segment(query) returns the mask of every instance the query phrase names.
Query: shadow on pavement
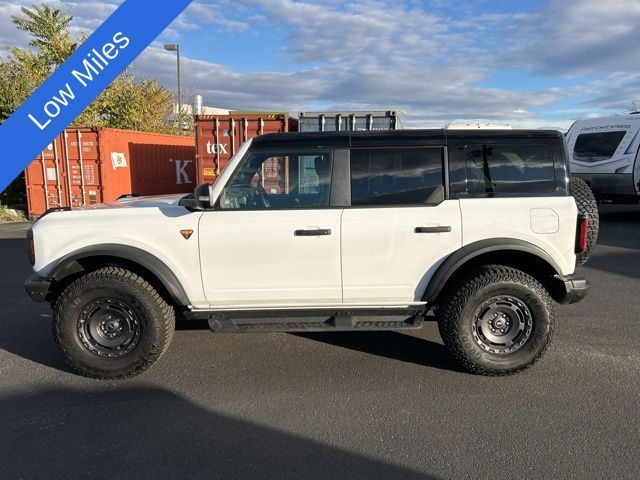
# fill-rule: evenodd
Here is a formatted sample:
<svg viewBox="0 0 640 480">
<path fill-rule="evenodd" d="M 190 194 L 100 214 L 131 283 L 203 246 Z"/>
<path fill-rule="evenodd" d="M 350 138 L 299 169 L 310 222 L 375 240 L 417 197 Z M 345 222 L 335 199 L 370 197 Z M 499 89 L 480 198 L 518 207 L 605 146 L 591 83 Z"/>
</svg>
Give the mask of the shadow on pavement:
<svg viewBox="0 0 640 480">
<path fill-rule="evenodd" d="M 164 389 L 126 387 L 85 392 L 69 389 L 44 390 L 28 395 L 6 396 L 0 399 L 0 475 L 4 478 L 155 478 L 311 479 L 315 478 L 342 479 L 434 478 L 422 474 L 289 434 L 214 413 Z"/>
<path fill-rule="evenodd" d="M 445 370 L 460 372 L 462 371 L 458 364 L 453 360 L 444 346 L 426 339 L 392 331 L 368 332 L 303 333 L 294 335 L 311 340 L 378 356 L 409 363 Z"/>
</svg>

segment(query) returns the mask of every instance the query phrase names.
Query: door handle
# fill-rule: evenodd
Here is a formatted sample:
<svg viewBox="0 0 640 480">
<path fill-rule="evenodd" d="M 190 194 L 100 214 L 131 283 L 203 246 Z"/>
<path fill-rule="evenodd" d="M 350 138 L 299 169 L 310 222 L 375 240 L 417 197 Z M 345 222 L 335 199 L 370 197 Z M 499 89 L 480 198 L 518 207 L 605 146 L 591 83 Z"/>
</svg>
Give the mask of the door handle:
<svg viewBox="0 0 640 480">
<path fill-rule="evenodd" d="M 433 227 L 416 227 L 414 230 L 415 233 L 446 233 L 451 232 L 451 226 L 435 226 Z"/>
<path fill-rule="evenodd" d="M 295 230 L 294 235 L 297 236 L 322 236 L 331 235 L 331 229 L 301 229 L 299 230 Z"/>
</svg>

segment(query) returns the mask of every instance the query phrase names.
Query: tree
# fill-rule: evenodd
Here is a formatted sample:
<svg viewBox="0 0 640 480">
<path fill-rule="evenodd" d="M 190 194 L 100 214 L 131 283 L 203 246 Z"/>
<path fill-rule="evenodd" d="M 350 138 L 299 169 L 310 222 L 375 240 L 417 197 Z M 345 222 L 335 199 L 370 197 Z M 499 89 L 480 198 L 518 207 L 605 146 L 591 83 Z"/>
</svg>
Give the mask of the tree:
<svg viewBox="0 0 640 480">
<path fill-rule="evenodd" d="M 32 39 L 29 44 L 39 53 L 39 57 L 50 66 L 57 66 L 63 63 L 77 47 L 78 43 L 72 40 L 69 33 L 69 27 L 72 17 L 58 9 L 53 9 L 45 3 L 39 6 L 33 4 L 33 11 L 25 7 L 20 8 L 24 16 L 13 15 L 11 19 L 13 24 L 19 29 L 31 35 Z M 12 47 L 9 51 L 19 56 L 24 51 Z"/>
<path fill-rule="evenodd" d="M 12 23 L 19 29 L 27 33 L 30 38 L 29 49 L 14 47 L 8 48 L 9 56 L 6 60 L 0 61 L 0 121 L 4 120 L 24 102 L 28 97 L 51 73 L 67 59 L 84 40 L 84 37 L 73 38 L 69 28 L 72 17 L 60 10 L 43 3 L 29 8 L 21 7 L 22 14 L 11 16 Z M 154 80 L 137 78 L 128 70 L 122 74 L 71 124 L 75 126 L 120 128 L 171 133 L 181 133 L 175 122 L 167 121 L 174 104 L 173 93 Z"/>
<path fill-rule="evenodd" d="M 73 38 L 70 31 L 71 16 L 61 10 L 42 3 L 31 8 L 21 7 L 21 15 L 11 16 L 12 23 L 30 36 L 29 48 L 11 47 L 7 49 L 9 57 L 0 61 L 0 123 L 7 119 L 75 50 L 86 39 L 82 37 Z M 154 80 L 137 78 L 128 70 L 123 73 L 81 114 L 71 124 L 75 126 L 117 128 L 169 133 L 184 133 L 175 122 L 168 121 L 174 102 L 174 94 Z M 24 205 L 25 185 L 20 175 L 4 192 L 0 192 L 0 203 L 7 205 Z"/>
<path fill-rule="evenodd" d="M 177 129 L 173 123 L 167 120 L 173 104 L 173 94 L 155 80 L 145 79 L 138 82 L 128 69 L 122 74 L 74 121 L 74 125 L 83 126 L 94 126 L 173 133 L 177 133 Z"/>
</svg>

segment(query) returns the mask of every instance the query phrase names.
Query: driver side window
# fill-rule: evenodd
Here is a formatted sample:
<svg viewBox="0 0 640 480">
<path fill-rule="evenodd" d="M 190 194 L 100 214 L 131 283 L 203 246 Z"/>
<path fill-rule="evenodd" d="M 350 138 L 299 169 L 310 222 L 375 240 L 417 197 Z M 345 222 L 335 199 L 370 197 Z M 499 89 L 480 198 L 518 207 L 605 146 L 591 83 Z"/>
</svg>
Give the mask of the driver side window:
<svg viewBox="0 0 640 480">
<path fill-rule="evenodd" d="M 320 151 L 287 151 L 253 152 L 245 158 L 230 180 L 221 199 L 220 205 L 222 209 L 272 209 L 315 208 L 328 206 L 330 199 L 332 160 L 331 151 L 324 150 Z"/>
</svg>

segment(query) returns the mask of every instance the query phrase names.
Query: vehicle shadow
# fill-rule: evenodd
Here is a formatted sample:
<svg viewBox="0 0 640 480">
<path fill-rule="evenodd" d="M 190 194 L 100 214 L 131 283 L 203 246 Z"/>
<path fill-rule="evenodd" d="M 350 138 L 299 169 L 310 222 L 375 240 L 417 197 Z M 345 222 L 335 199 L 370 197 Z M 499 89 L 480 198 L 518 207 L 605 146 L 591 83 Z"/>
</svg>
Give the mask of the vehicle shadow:
<svg viewBox="0 0 640 480">
<path fill-rule="evenodd" d="M 290 333 L 291 335 L 321 343 L 408 363 L 434 368 L 459 372 L 464 372 L 452 358 L 444 346 L 438 343 L 422 338 L 395 331 L 345 331 L 341 332 L 302 332 Z M 200 330 L 209 330 L 207 321 L 182 320 L 178 319 L 175 329 L 179 331 Z M 428 316 L 428 321 L 433 319 Z"/>
<path fill-rule="evenodd" d="M 27 394 L 9 395 L 0 398 L 0 461 L 3 478 L 138 478 L 329 479 L 341 478 L 358 479 L 385 479 L 389 478 L 426 479 L 434 477 L 293 435 L 212 412 L 168 390 L 153 387 L 139 388 L 125 386 L 121 388 L 110 387 L 88 391 L 73 389 L 46 389 Z"/>
<path fill-rule="evenodd" d="M 318 342 L 386 358 L 427 367 L 458 372 L 463 371 L 450 355 L 443 345 L 426 339 L 394 331 L 363 332 L 297 333 L 293 335 Z"/>
</svg>

